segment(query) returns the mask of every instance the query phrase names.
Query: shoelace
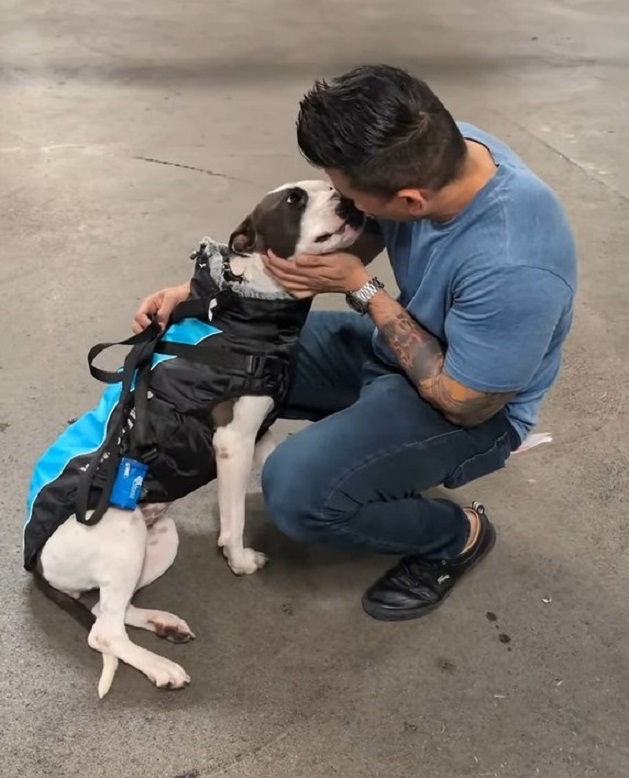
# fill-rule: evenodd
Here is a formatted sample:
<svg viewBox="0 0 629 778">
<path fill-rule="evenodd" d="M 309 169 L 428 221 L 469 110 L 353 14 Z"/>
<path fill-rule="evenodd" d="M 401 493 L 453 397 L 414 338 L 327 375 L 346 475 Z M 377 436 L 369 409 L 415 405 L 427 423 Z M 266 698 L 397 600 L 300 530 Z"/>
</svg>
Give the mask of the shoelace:
<svg viewBox="0 0 629 778">
<path fill-rule="evenodd" d="M 427 590 L 435 595 L 439 595 L 441 591 L 439 583 L 439 573 L 440 563 L 433 563 L 412 557 L 408 557 L 401 560 L 397 567 L 392 572 L 391 577 L 395 583 L 399 587 L 405 588 L 415 593 Z"/>
</svg>

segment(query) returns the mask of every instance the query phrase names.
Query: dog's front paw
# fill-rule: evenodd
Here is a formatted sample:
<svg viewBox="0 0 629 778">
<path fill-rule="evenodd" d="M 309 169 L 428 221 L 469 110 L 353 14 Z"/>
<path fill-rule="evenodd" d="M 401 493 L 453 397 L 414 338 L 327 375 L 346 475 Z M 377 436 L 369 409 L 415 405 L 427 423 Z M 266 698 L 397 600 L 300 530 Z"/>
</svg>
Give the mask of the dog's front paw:
<svg viewBox="0 0 629 778">
<path fill-rule="evenodd" d="M 233 573 L 237 575 L 249 575 L 264 567 L 268 560 L 267 555 L 250 548 L 246 548 L 235 551 L 231 551 L 226 547 L 224 551 L 229 566 Z"/>
</svg>

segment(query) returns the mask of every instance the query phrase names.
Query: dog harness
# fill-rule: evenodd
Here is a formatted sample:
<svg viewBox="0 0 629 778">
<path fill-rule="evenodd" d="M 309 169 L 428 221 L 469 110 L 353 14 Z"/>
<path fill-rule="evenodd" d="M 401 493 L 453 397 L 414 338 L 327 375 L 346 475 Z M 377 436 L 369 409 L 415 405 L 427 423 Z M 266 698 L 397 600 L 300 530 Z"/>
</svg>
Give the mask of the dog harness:
<svg viewBox="0 0 629 778">
<path fill-rule="evenodd" d="M 112 503 L 130 509 L 137 504 L 170 502 L 183 497 L 216 478 L 211 411 L 220 402 L 248 395 L 272 397 L 273 404 L 258 434 L 259 439 L 278 417 L 290 386 L 299 334 L 310 308 L 311 300 L 296 300 L 282 291 L 263 295 L 250 291 L 241 277 L 232 274 L 227 246 L 205 239 L 193 255 L 195 267 L 188 299 L 177 306 L 163 334 L 155 322 L 139 334 L 117 343 L 99 343 L 87 354 L 91 375 L 107 385 L 97 406 L 70 424 L 36 462 L 27 496 L 23 540 L 24 568 L 31 572 L 44 545 L 59 526 L 74 513 L 80 523 L 95 525 Z M 120 371 L 108 372 L 92 364 L 102 351 L 115 346 L 132 346 Z M 119 492 L 125 492 L 125 478 L 130 486 L 121 502 Z M 135 494 L 131 502 L 124 501 Z"/>
</svg>

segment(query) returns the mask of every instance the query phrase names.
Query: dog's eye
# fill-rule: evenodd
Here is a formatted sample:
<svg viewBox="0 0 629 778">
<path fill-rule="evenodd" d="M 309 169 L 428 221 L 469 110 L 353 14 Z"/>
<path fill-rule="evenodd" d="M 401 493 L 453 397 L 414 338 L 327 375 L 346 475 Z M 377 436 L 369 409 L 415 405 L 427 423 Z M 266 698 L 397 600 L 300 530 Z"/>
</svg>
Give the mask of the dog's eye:
<svg viewBox="0 0 629 778">
<path fill-rule="evenodd" d="M 286 199 L 286 201 L 289 205 L 296 206 L 303 204 L 305 201 L 306 195 L 302 190 L 296 189 L 290 191 Z"/>
<path fill-rule="evenodd" d="M 333 238 L 333 233 L 324 233 L 316 238 L 314 242 L 317 243 L 322 243 L 328 241 L 332 236 Z"/>
</svg>

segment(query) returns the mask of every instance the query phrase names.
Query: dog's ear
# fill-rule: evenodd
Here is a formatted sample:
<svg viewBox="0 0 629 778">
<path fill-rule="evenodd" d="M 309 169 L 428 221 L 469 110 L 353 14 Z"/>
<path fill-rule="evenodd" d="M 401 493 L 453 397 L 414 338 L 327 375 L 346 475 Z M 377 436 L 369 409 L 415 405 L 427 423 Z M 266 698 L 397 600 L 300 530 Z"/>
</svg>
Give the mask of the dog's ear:
<svg viewBox="0 0 629 778">
<path fill-rule="evenodd" d="M 251 214 L 243 220 L 243 221 L 233 232 L 229 239 L 229 250 L 238 254 L 245 254 L 252 253 L 256 248 L 258 242 L 258 236 L 256 232 Z"/>
</svg>

